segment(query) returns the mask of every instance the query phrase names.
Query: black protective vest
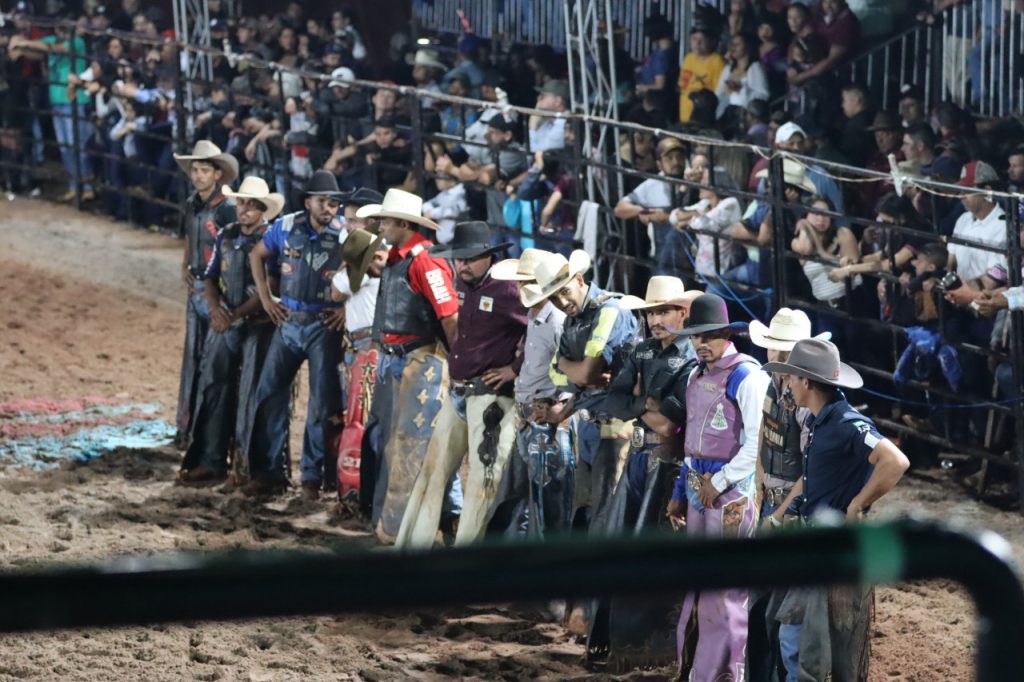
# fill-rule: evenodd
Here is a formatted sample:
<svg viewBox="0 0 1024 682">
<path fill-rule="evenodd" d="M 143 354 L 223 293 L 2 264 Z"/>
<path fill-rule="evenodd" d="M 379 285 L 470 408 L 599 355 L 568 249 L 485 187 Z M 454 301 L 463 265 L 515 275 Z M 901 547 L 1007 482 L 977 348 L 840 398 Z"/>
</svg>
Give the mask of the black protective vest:
<svg viewBox="0 0 1024 682">
<path fill-rule="evenodd" d="M 580 361 L 584 359 L 586 346 L 592 336 L 594 328 L 598 323 L 601 310 L 605 302 L 612 298 L 618 298 L 615 294 L 603 293 L 591 301 L 589 305 L 575 317 L 567 317 L 563 329 L 562 342 L 567 350 L 565 357 L 572 361 Z M 608 369 L 613 377 L 621 370 L 634 347 L 634 343 L 626 343 L 615 351 L 611 365 Z M 620 314 L 633 314 L 628 311 L 622 310 Z"/>
<path fill-rule="evenodd" d="M 245 303 L 251 296 L 255 286 L 250 267 L 249 256 L 253 248 L 261 239 L 262 230 L 258 230 L 251 235 L 242 234 L 239 224 L 235 223 L 225 228 L 221 242 L 220 265 L 220 286 L 222 297 L 226 304 L 233 309 Z"/>
<path fill-rule="evenodd" d="M 221 227 L 217 222 L 218 207 L 225 199 L 219 190 L 213 194 L 208 202 L 203 203 L 198 194 L 193 194 L 188 201 L 188 209 L 185 220 L 185 227 L 189 240 L 189 266 L 194 276 L 202 276 L 205 271 L 214 247 L 217 233 Z"/>
<path fill-rule="evenodd" d="M 331 300 L 331 283 L 333 275 L 342 267 L 341 245 L 342 241 L 339 227 L 334 222 L 318 234 L 313 231 L 306 211 L 283 216 L 280 220 L 283 231 L 286 235 L 280 256 L 281 268 L 280 288 L 282 297 L 306 304 L 330 307 L 338 306 Z"/>
<path fill-rule="evenodd" d="M 772 380 L 766 395 L 763 412 L 762 433 L 760 456 L 763 469 L 766 473 L 788 481 L 796 481 L 802 476 L 802 458 L 800 450 L 800 440 L 801 430 L 795 412 L 786 409 L 778 399 L 775 383 Z"/>
<path fill-rule="evenodd" d="M 380 341 L 382 334 L 411 335 L 426 339 L 437 338 L 438 323 L 430 302 L 421 294 L 412 289 L 409 278 L 409 271 L 414 258 L 426 250 L 422 245 L 415 245 L 406 257 L 396 263 L 386 266 L 383 270 L 374 318 L 373 333 L 374 339 Z"/>
</svg>

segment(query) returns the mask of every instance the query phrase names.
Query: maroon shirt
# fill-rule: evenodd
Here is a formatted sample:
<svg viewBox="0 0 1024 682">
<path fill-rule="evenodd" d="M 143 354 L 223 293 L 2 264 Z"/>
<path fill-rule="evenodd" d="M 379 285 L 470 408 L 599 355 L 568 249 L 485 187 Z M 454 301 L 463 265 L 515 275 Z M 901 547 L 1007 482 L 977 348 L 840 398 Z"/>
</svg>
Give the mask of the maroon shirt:
<svg viewBox="0 0 1024 682">
<path fill-rule="evenodd" d="M 847 7 L 842 11 L 830 22 L 826 23 L 824 16 L 819 16 L 815 22 L 814 27 L 815 32 L 825 40 L 826 44 L 840 46 L 846 48 L 848 52 L 847 57 L 860 46 L 861 30 L 859 21 L 855 14 Z"/>
<path fill-rule="evenodd" d="M 460 305 L 456 337 L 452 346 L 448 361 L 450 377 L 454 380 L 465 381 L 478 377 L 490 369 L 511 365 L 517 373 L 522 363 L 522 356 L 518 351 L 525 333 L 527 322 L 527 311 L 520 301 L 517 283 L 495 280 L 488 274 L 474 286 L 467 285 L 461 278 L 456 278 L 456 289 Z"/>
</svg>

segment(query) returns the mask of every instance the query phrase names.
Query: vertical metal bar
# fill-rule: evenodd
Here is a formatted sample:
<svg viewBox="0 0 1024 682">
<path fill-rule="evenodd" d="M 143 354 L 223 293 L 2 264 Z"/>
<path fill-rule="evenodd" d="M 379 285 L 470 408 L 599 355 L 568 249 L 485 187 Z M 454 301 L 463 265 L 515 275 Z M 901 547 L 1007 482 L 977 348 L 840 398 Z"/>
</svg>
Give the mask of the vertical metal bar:
<svg viewBox="0 0 1024 682">
<path fill-rule="evenodd" d="M 287 134 L 290 130 L 291 117 L 285 114 L 282 118 L 283 131 L 282 144 L 284 151 L 284 188 L 278 188 L 278 192 L 284 195 L 286 204 L 290 205 L 293 185 L 291 174 L 291 147 L 285 142 Z M 282 112 L 286 112 L 286 99 L 283 84 L 283 68 L 276 68 L 279 93 L 279 103 Z M 414 165 L 418 156 L 419 164 L 423 164 L 423 153 L 413 153 Z M 419 109 L 419 98 L 414 98 L 414 108 Z M 422 146 L 414 146 L 413 149 L 422 149 Z M 417 171 L 416 176 L 421 176 L 423 172 Z M 419 191 L 420 196 L 424 195 Z"/>
<path fill-rule="evenodd" d="M 888 109 L 888 100 L 890 85 L 890 74 L 889 69 L 891 60 L 890 55 L 893 44 L 887 44 L 884 49 L 884 62 L 883 60 L 884 71 L 882 81 L 882 96 L 881 101 L 883 110 Z"/>
<path fill-rule="evenodd" d="M 70 99 L 69 97 L 72 129 L 72 149 L 74 161 L 75 186 L 74 191 L 74 203 L 76 210 L 81 208 L 83 173 L 84 169 L 81 164 L 81 158 L 82 146 L 85 141 L 81 139 L 79 128 L 80 114 L 78 108 L 78 93 L 77 88 L 73 95 Z M 68 54 L 70 62 L 69 73 L 77 75 L 78 55 L 75 46 L 78 31 L 77 24 L 70 23 L 69 32 Z M 56 75 L 48 72 L 48 80 L 52 81 Z M 67 28 L 69 22 L 62 22 Z"/>
<path fill-rule="evenodd" d="M 773 283 L 773 303 L 775 311 L 784 306 L 788 297 L 788 292 L 786 288 L 786 266 L 785 257 L 787 250 L 785 232 L 785 204 L 783 160 L 782 156 L 775 155 L 769 160 L 769 177 L 771 182 L 772 224 L 773 261 L 772 265 Z"/>
</svg>

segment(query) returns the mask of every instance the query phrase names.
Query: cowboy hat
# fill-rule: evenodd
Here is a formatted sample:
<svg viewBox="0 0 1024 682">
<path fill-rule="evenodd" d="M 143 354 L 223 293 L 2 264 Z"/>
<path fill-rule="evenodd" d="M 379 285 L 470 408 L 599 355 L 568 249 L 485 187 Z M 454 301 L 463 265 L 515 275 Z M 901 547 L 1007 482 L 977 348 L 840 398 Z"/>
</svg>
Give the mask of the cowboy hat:
<svg viewBox="0 0 1024 682">
<path fill-rule="evenodd" d="M 698 290 L 686 290 L 680 278 L 668 276 L 654 276 L 649 279 L 645 299 L 636 296 L 628 295 L 621 299 L 620 307 L 627 310 L 644 310 L 664 306 L 675 306 L 679 307 L 688 306 L 702 293 Z"/>
<path fill-rule="evenodd" d="M 341 253 L 345 266 L 345 271 L 336 273 L 332 279 L 336 289 L 343 289 L 339 284 L 339 278 L 348 277 L 349 289 L 353 294 L 358 291 L 377 251 L 381 249 L 384 244 L 384 239 L 362 229 L 355 229 L 350 232 L 342 245 Z"/>
<path fill-rule="evenodd" d="M 783 307 L 773 316 L 768 327 L 756 319 L 749 324 L 749 334 L 752 344 L 769 350 L 786 351 L 791 351 L 798 341 L 811 338 L 812 334 L 810 318 L 802 311 Z"/>
<path fill-rule="evenodd" d="M 434 50 L 420 49 L 415 52 L 415 56 L 411 58 L 408 54 L 405 61 L 414 66 L 424 66 L 444 70 L 449 68 L 440 60 L 438 52 Z"/>
<path fill-rule="evenodd" d="M 798 341 L 794 346 L 788 362 L 770 362 L 761 367 L 765 372 L 794 375 L 832 386 L 848 388 L 859 388 L 863 386 L 863 379 L 856 370 L 840 361 L 839 349 L 831 342 L 815 338 Z"/>
<path fill-rule="evenodd" d="M 669 330 L 673 333 L 682 336 L 691 336 L 726 329 L 738 330 L 747 327 L 746 323 L 740 322 L 730 322 L 726 303 L 718 294 L 704 293 L 695 298 L 690 305 L 690 313 L 681 330 Z"/>
<path fill-rule="evenodd" d="M 524 285 L 521 291 L 521 300 L 525 307 L 531 308 L 556 293 L 569 283 L 575 275 L 586 272 L 591 267 L 591 259 L 585 251 L 575 249 L 567 260 L 563 255 L 555 253 L 544 254 L 536 265 L 534 270 L 536 283 Z"/>
<path fill-rule="evenodd" d="M 256 176 L 247 176 L 241 183 L 237 192 L 231 190 L 230 185 L 223 185 L 222 194 L 226 197 L 232 199 L 253 199 L 263 203 L 266 207 L 264 214 L 264 220 L 271 221 L 281 212 L 285 203 L 285 197 L 279 193 L 272 193 L 265 180 Z"/>
<path fill-rule="evenodd" d="M 491 277 L 496 280 L 517 281 L 529 282 L 535 279 L 535 268 L 540 259 L 549 252 L 533 248 L 525 248 L 519 259 L 506 259 L 495 264 L 490 271 Z"/>
<path fill-rule="evenodd" d="M 373 204 L 379 205 L 383 198 L 381 194 L 375 190 L 365 187 L 361 187 L 356 190 L 344 196 L 341 203 L 346 206 L 353 206 L 362 207 Z"/>
<path fill-rule="evenodd" d="M 339 188 L 337 183 L 337 179 L 332 172 L 325 170 L 317 170 L 311 177 L 307 183 L 304 192 L 304 196 L 325 196 L 340 201 L 344 195 Z"/>
<path fill-rule="evenodd" d="M 420 197 L 399 189 L 393 188 L 388 190 L 381 204 L 365 206 L 356 212 L 357 217 L 378 219 L 391 218 L 408 221 L 435 230 L 441 229 L 436 223 L 422 216 L 422 209 L 423 201 Z"/>
<path fill-rule="evenodd" d="M 807 176 L 804 167 L 795 160 L 787 159 L 783 159 L 784 184 L 788 185 L 792 185 L 813 194 L 817 193 L 817 189 Z M 756 177 L 761 178 L 769 177 L 769 168 L 758 172 Z"/>
<path fill-rule="evenodd" d="M 455 259 L 472 259 L 506 250 L 515 243 L 510 241 L 500 243 L 496 245 L 493 244 L 490 226 L 485 221 L 470 221 L 456 224 L 454 228 L 453 237 L 449 243 L 435 246 L 430 249 L 431 254 L 444 256 Z"/>
<path fill-rule="evenodd" d="M 190 173 L 191 161 L 205 161 L 213 164 L 222 171 L 221 182 L 229 184 L 238 177 L 238 161 L 233 155 L 221 151 L 219 147 L 209 140 L 199 140 L 194 146 L 191 154 L 173 154 L 174 158 L 184 173 Z"/>
</svg>

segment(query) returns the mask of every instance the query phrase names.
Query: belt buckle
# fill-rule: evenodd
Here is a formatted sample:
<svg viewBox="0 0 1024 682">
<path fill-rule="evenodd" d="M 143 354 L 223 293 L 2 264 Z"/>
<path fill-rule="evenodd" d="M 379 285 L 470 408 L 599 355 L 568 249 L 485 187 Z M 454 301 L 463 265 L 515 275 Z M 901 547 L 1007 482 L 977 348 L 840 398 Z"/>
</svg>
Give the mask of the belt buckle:
<svg viewBox="0 0 1024 682">
<path fill-rule="evenodd" d="M 642 427 L 634 426 L 632 434 L 631 443 L 632 449 L 639 450 L 645 445 L 645 431 Z"/>
<path fill-rule="evenodd" d="M 686 478 L 687 483 L 694 492 L 699 492 L 704 482 L 704 478 L 697 472 L 691 469 L 687 471 Z"/>
</svg>

